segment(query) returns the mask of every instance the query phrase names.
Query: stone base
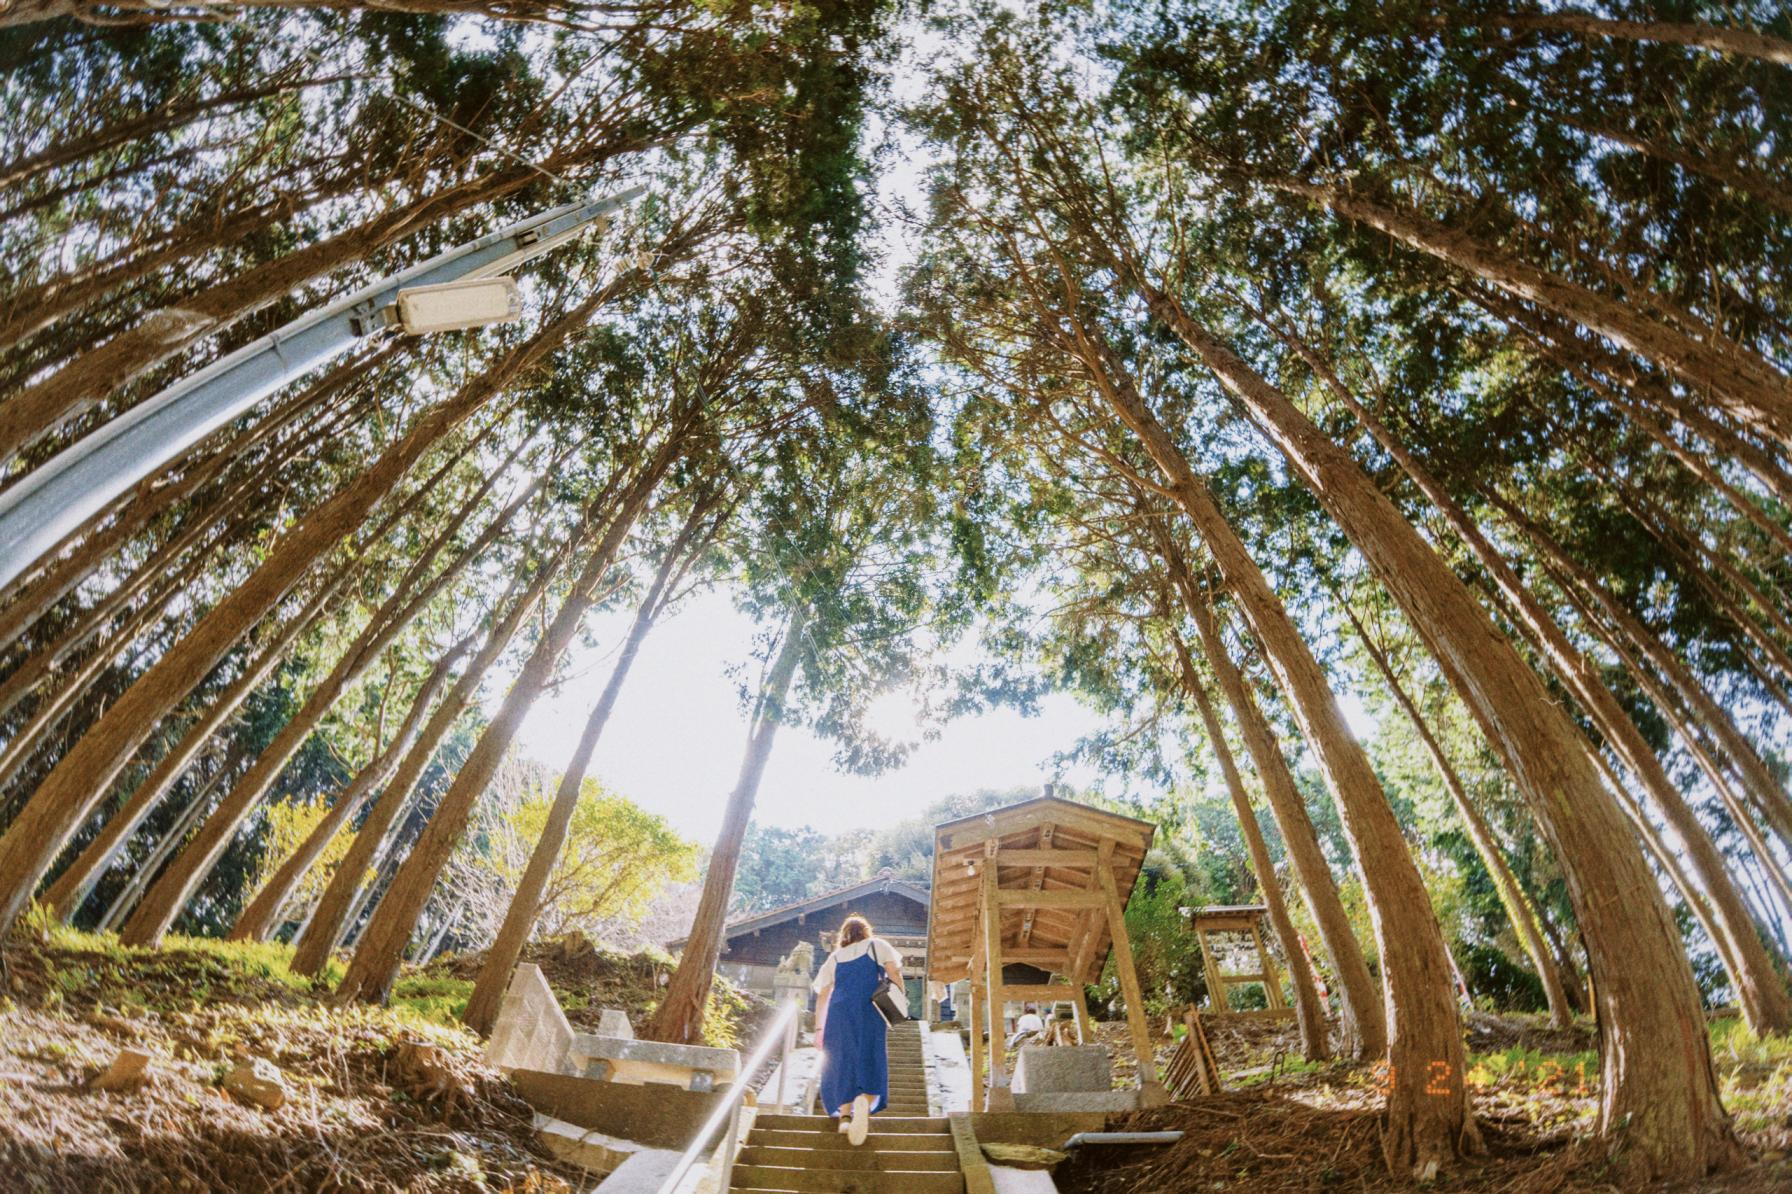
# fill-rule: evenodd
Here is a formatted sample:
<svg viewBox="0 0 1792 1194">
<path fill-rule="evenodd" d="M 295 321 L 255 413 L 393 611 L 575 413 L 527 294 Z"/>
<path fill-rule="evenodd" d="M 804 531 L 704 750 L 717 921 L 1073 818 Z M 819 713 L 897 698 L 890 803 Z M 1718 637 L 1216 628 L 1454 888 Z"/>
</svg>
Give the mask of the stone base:
<svg viewBox="0 0 1792 1194">
<path fill-rule="evenodd" d="M 632 1156 L 599 1184 L 597 1190 L 602 1194 L 657 1194 L 683 1154 L 675 1150 L 648 1149 Z M 688 1186 L 689 1182 L 680 1184 L 681 1191 Z"/>
<path fill-rule="evenodd" d="M 525 963 L 518 966 L 503 999 L 486 1048 L 486 1059 L 496 1068 L 506 1071 L 521 1069 L 568 1074 L 574 1072 L 569 1054 L 575 1034 L 539 967 Z"/>
<path fill-rule="evenodd" d="M 630 1157 L 645 1150 L 645 1146 L 635 1142 L 588 1129 L 551 1117 L 537 1114 L 535 1118 L 535 1135 L 538 1142 L 559 1160 L 578 1166 L 597 1176 L 606 1175 L 616 1170 Z"/>
<path fill-rule="evenodd" d="M 693 1092 L 665 1086 L 635 1086 L 593 1081 L 578 1077 L 519 1069 L 510 1075 L 519 1095 L 537 1111 L 573 1125 L 656 1148 L 684 1149 L 725 1095 Z"/>
<path fill-rule="evenodd" d="M 1109 1113 L 1135 1110 L 1141 1105 L 1138 1091 L 1111 1091 L 1091 1092 L 1087 1091 L 1017 1094 L 1013 1096 L 1013 1109 L 1022 1112 L 1096 1112 Z"/>
<path fill-rule="evenodd" d="M 667 1084 L 702 1091 L 732 1082 L 739 1073 L 739 1053 L 733 1050 L 576 1033 L 569 1051 L 572 1061 L 586 1077 L 630 1085 Z"/>
<path fill-rule="evenodd" d="M 1012 1087 L 1016 1095 L 1073 1092 L 1105 1092 L 1112 1089 L 1112 1061 L 1108 1048 L 1103 1045 L 1081 1046 L 1028 1046 L 1018 1051 Z"/>
</svg>

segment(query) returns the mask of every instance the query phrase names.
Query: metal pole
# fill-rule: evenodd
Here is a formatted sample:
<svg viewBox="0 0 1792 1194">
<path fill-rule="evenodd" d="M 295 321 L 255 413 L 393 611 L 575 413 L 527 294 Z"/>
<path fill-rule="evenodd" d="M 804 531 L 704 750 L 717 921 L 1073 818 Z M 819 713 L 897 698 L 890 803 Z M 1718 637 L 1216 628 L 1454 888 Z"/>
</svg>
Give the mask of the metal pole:
<svg viewBox="0 0 1792 1194">
<path fill-rule="evenodd" d="M 482 276 L 516 266 L 628 204 L 645 192 L 640 186 L 613 196 L 561 206 L 448 250 L 402 272 L 376 281 L 235 351 L 109 421 L 0 492 L 0 589 L 130 488 L 286 384 L 345 352 L 360 336 L 376 327 L 376 314 L 395 301 L 400 289 Z"/>
<path fill-rule="evenodd" d="M 734 1104 L 723 1146 L 719 1177 L 715 1187 L 719 1194 L 730 1190 L 732 1182 L 732 1173 L 736 1158 L 744 1100 L 738 1100 Z"/>
</svg>

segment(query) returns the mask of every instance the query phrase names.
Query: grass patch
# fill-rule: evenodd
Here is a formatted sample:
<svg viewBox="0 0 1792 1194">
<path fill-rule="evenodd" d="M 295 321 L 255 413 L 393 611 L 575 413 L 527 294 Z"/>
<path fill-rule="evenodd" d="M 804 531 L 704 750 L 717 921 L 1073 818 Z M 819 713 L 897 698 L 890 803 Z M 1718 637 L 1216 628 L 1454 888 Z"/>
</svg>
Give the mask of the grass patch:
<svg viewBox="0 0 1792 1194">
<path fill-rule="evenodd" d="M 394 982 L 390 1002 L 394 1010 L 404 1010 L 427 1022 L 449 1027 L 458 1026 L 474 986 L 474 981 L 440 975 L 411 974 L 401 976 Z"/>
<path fill-rule="evenodd" d="M 1572 1053 L 1548 1053 L 1520 1046 L 1515 1046 L 1502 1050 L 1470 1054 L 1467 1084 L 1471 1086 L 1490 1086 L 1504 1082 L 1544 1089 L 1564 1094 L 1584 1094 L 1598 1087 L 1600 1074 L 1598 1057 L 1595 1051 Z"/>
</svg>

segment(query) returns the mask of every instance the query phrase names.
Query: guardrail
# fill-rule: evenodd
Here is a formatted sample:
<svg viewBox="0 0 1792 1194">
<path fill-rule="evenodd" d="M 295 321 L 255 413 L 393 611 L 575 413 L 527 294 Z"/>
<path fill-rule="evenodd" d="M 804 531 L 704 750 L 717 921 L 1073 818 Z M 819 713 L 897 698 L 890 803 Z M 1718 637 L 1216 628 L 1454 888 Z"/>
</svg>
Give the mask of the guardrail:
<svg viewBox="0 0 1792 1194">
<path fill-rule="evenodd" d="M 776 1100 L 772 1105 L 784 1110 L 790 1055 L 795 1043 L 803 1004 L 798 1000 L 790 1000 L 776 1013 L 760 1042 L 740 1067 L 738 1079 L 733 1083 L 725 1100 L 714 1109 L 676 1165 L 660 1186 L 658 1194 L 673 1194 L 712 1143 L 718 1131 L 726 1127 L 716 1189 L 725 1192 L 729 1187 L 739 1143 L 740 1119 L 750 1079 L 771 1057 L 774 1049 L 780 1050 Z M 804 1099 L 811 1098 L 813 1082 L 805 1084 Z"/>
</svg>

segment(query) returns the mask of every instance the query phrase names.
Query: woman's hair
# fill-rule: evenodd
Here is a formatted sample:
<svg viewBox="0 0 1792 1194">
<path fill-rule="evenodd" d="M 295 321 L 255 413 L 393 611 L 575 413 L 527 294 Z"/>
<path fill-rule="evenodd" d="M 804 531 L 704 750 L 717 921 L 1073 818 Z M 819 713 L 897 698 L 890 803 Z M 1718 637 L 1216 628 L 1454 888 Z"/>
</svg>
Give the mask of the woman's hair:
<svg viewBox="0 0 1792 1194">
<path fill-rule="evenodd" d="M 836 948 L 842 948 L 867 939 L 873 936 L 873 928 L 869 921 L 863 916 L 856 914 L 850 916 L 842 923 L 837 936 Z"/>
</svg>

